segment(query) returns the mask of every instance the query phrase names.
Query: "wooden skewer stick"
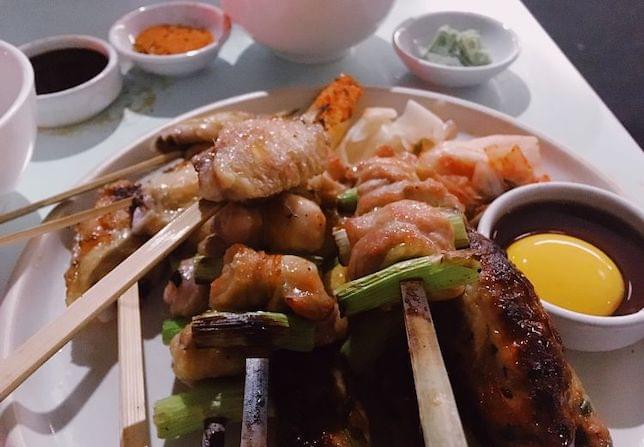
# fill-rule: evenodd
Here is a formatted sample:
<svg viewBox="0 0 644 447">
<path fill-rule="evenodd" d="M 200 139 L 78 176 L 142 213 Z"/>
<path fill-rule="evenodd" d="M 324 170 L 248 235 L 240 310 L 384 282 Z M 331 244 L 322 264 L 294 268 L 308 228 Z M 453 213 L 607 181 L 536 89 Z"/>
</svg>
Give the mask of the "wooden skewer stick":
<svg viewBox="0 0 644 447">
<path fill-rule="evenodd" d="M 152 158 L 117 171 L 107 174 L 85 184 L 78 186 L 66 191 L 32 203 L 24 207 L 0 215 L 0 224 L 14 219 L 27 214 L 48 205 L 57 203 L 69 198 L 97 188 L 125 177 L 147 171 L 155 167 L 179 158 L 183 153 L 179 151 L 175 151 L 159 155 Z"/>
<path fill-rule="evenodd" d="M 102 207 L 94 208 L 76 213 L 56 219 L 51 220 L 36 226 L 7 235 L 0 236 L 0 246 L 16 242 L 25 239 L 35 237 L 48 232 L 54 231 L 71 226 L 88 219 L 101 216 L 106 214 L 131 205 L 134 198 L 129 198 L 123 199 Z"/>
<path fill-rule="evenodd" d="M 269 362 L 268 358 L 248 358 L 246 361 L 246 370 L 244 396 L 244 409 L 243 414 L 240 447 L 266 447 L 268 436 L 267 422 L 268 418 L 268 391 L 269 369 Z"/>
<path fill-rule="evenodd" d="M 204 202 L 193 204 L 176 217 L 158 233 L 87 291 L 58 317 L 43 327 L 5 359 L 0 362 L 0 401 L 4 400 L 10 393 L 48 359 L 62 347 L 83 327 L 112 303 L 188 237 L 190 233 L 218 210 L 220 205 L 213 203 Z"/>
<path fill-rule="evenodd" d="M 407 280 L 400 283 L 405 319 L 405 324 L 418 404 L 421 425 L 426 446 L 468 447 L 438 342 L 422 280 Z"/>
<path fill-rule="evenodd" d="M 150 445 L 146 407 L 143 357 L 141 331 L 141 322 L 138 284 L 133 284 L 118 300 L 118 340 L 120 387 L 120 447 L 146 447 Z"/>
</svg>

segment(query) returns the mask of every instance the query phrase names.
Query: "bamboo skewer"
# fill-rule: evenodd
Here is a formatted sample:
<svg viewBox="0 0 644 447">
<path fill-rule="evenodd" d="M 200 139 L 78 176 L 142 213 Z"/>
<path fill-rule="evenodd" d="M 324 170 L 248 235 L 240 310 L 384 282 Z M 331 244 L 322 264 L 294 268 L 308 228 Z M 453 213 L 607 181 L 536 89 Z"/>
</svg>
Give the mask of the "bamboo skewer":
<svg viewBox="0 0 644 447">
<path fill-rule="evenodd" d="M 407 280 L 400 283 L 401 292 L 404 308 L 405 324 L 418 404 L 420 419 L 425 445 L 429 447 L 468 447 L 452 390 L 441 353 L 422 280 Z"/>
<path fill-rule="evenodd" d="M 0 375 L 0 401 L 4 400 L 8 395 L 40 366 L 63 346 L 86 324 L 104 310 L 173 250 L 195 229 L 218 210 L 219 204 L 203 202 L 193 204 L 174 219 L 170 223 L 86 292 L 58 317 L 43 327 L 1 362 Z"/>
<path fill-rule="evenodd" d="M 269 362 L 268 358 L 248 358 L 246 361 L 246 370 L 244 396 L 244 406 L 242 424 L 240 447 L 266 447 L 268 435 L 267 423 L 268 417 L 268 391 L 269 369 Z"/>
<path fill-rule="evenodd" d="M 120 200 L 108 205 L 83 211 L 56 219 L 48 221 L 39 225 L 7 235 L 0 236 L 0 246 L 20 241 L 21 240 L 35 237 L 48 232 L 54 231 L 74 225 L 87 219 L 95 218 L 128 206 L 132 205 L 133 197 Z"/>
<path fill-rule="evenodd" d="M 120 389 L 120 447 L 146 447 L 150 445 L 146 408 L 144 372 L 141 331 L 141 318 L 140 314 L 138 284 L 133 284 L 118 300 L 118 341 L 119 363 Z"/>
<path fill-rule="evenodd" d="M 166 154 L 162 154 L 120 170 L 107 174 L 85 184 L 77 186 L 69 190 L 32 203 L 26 206 L 0 215 L 0 224 L 14 219 L 27 214 L 48 205 L 57 203 L 69 198 L 97 188 L 128 176 L 144 172 L 153 168 L 181 157 L 182 152 L 178 151 L 174 151 Z"/>
</svg>

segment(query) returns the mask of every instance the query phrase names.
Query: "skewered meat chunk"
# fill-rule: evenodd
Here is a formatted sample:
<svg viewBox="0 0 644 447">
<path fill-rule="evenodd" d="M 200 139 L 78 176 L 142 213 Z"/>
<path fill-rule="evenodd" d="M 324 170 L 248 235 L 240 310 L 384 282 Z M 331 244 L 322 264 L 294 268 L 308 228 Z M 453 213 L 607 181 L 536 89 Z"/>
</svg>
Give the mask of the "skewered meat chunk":
<svg viewBox="0 0 644 447">
<path fill-rule="evenodd" d="M 136 195 L 136 207 L 133 214 L 132 229 L 137 234 L 154 235 L 189 205 L 198 199 L 198 181 L 197 174 L 190 162 L 182 161 L 146 176 L 139 183 L 140 187 Z"/>
<path fill-rule="evenodd" d="M 354 167 L 354 175 L 356 179 L 356 186 L 358 189 L 359 196 L 363 196 L 375 189 L 381 186 L 405 180 L 411 181 L 415 181 L 419 180 L 416 171 L 417 156 L 407 152 L 395 153 L 391 147 L 384 146 L 379 148 L 375 155 L 360 162 Z"/>
<path fill-rule="evenodd" d="M 170 344 L 170 350 L 173 361 L 172 366 L 174 373 L 178 379 L 187 382 L 191 382 L 209 378 L 232 376 L 240 374 L 244 371 L 246 352 L 238 347 L 232 348 L 197 348 L 194 342 L 191 325 L 187 325 L 182 331 L 173 338 Z"/>
<path fill-rule="evenodd" d="M 213 148 L 194 157 L 193 162 L 198 173 L 201 196 L 206 199 L 218 202 L 226 200 L 239 201 L 254 198 L 268 197 L 298 186 L 304 185 L 308 179 L 324 171 L 328 154 L 329 146 L 323 128 L 316 124 L 305 124 L 300 121 L 266 117 L 251 119 L 237 123 L 225 123 Z"/>
<path fill-rule="evenodd" d="M 431 179 L 423 181 L 402 180 L 391 184 L 383 185 L 371 190 L 359 199 L 356 211 L 356 215 L 361 215 L 390 203 L 406 199 L 423 202 L 435 207 L 442 207 L 456 209 L 460 211 L 464 210 L 463 206 L 455 196 L 451 194 L 443 184 Z"/>
<path fill-rule="evenodd" d="M 372 273 L 402 259 L 433 254 L 454 249 L 454 232 L 446 216 L 442 211 L 422 202 L 410 200 L 401 200 L 357 217 L 347 219 L 342 225 L 347 233 L 351 249 L 348 267 L 348 276 L 353 279 Z"/>
<path fill-rule="evenodd" d="M 237 312 L 263 310 L 281 312 L 291 309 L 295 314 L 311 320 L 323 320 L 331 314 L 335 305 L 335 300 L 327 294 L 318 273 L 317 267 L 312 262 L 296 256 L 282 255 L 271 255 L 253 250 L 237 243 L 226 251 L 222 273 L 211 285 L 210 298 L 211 308 L 215 310 Z"/>
<path fill-rule="evenodd" d="M 469 231 L 471 246 L 482 267 L 478 284 L 468 287 L 463 297 L 433 307 L 442 349 L 461 410 L 469 414 L 484 445 L 512 446 L 609 446 L 612 442 L 605 426 L 587 405 L 584 390 L 564 356 L 561 341 L 528 280 L 509 262 L 500 247 L 474 231 Z"/>
<path fill-rule="evenodd" d="M 166 286 L 163 293 L 163 299 L 169 306 L 171 316 L 190 317 L 196 315 L 208 309 L 209 289 L 208 285 L 196 284 L 194 274 L 194 265 L 193 258 L 182 260 L 177 270 Z"/>
<path fill-rule="evenodd" d="M 220 112 L 195 118 L 181 122 L 162 132 L 158 138 L 156 143 L 157 147 L 164 150 L 168 150 L 201 143 L 213 144 L 218 135 L 225 123 L 232 122 L 241 122 L 254 116 L 246 112 L 236 111 L 231 112 Z"/>
<path fill-rule="evenodd" d="M 144 240 L 132 234 L 131 228 L 132 214 L 130 208 L 123 208 L 99 217 L 86 220 L 77 225 L 75 238 L 70 266 L 65 274 L 66 292 L 66 303 L 69 305 L 140 246 Z M 137 191 L 137 186 L 128 181 L 123 180 L 107 185 L 99 190 L 95 207 L 101 207 L 132 196 Z"/>
<path fill-rule="evenodd" d="M 284 252 L 300 252 L 313 253 L 319 250 L 323 245 L 326 231 L 326 218 L 319 206 L 314 202 L 300 195 L 285 193 L 262 204 L 254 205 L 231 202 L 224 206 L 213 219 L 212 232 L 217 239 L 214 243 L 210 241 L 211 249 L 205 249 L 207 254 L 217 256 L 227 248 L 236 243 L 241 243 L 256 247 L 265 247 L 273 251 Z"/>
</svg>

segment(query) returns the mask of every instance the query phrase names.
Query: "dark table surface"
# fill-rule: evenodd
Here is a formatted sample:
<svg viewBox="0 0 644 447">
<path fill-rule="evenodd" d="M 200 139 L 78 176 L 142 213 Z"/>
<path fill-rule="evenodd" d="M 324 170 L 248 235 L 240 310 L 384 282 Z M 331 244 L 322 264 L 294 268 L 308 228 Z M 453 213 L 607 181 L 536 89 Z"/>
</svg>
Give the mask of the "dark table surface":
<svg viewBox="0 0 644 447">
<path fill-rule="evenodd" d="M 644 148 L 644 0 L 523 0 L 523 2 L 627 129 L 640 146 Z"/>
</svg>

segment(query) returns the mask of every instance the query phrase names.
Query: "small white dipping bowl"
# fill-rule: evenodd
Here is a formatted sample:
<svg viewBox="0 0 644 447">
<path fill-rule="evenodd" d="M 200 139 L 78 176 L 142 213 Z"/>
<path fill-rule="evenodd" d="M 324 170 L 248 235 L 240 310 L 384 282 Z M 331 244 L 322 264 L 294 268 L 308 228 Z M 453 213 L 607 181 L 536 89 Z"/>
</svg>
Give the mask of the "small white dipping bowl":
<svg viewBox="0 0 644 447">
<path fill-rule="evenodd" d="M 0 40 L 0 165 L 2 169 L 0 176 L 0 196 L 13 190 L 18 180 L 31 158 L 36 136 L 36 100 L 33 69 L 27 57 L 17 48 L 6 42 Z"/>
<path fill-rule="evenodd" d="M 221 0 L 222 6 L 235 22 L 241 25 L 257 42 L 270 48 L 279 56 L 292 62 L 312 64 L 329 62 L 341 58 L 354 46 L 374 33 L 393 5 L 394 0 L 244 0 Z"/>
<path fill-rule="evenodd" d="M 594 187 L 581 184 L 564 182 L 548 182 L 519 187 L 501 196 L 492 202 L 483 214 L 477 230 L 486 237 L 490 237 L 499 219 L 517 208 L 531 203 L 554 202 L 564 202 L 580 204 L 599 210 L 632 227 L 644 237 L 644 212 L 634 204 L 613 193 Z M 610 351 L 630 345 L 644 338 L 644 310 L 624 316 L 592 316 L 565 309 L 543 300 L 542 305 L 551 316 L 567 348 L 583 351 Z"/>
<path fill-rule="evenodd" d="M 141 7 L 125 15 L 115 22 L 109 33 L 109 40 L 125 60 L 129 61 L 146 71 L 155 74 L 169 76 L 184 76 L 205 68 L 217 55 L 221 47 L 229 36 L 231 28 L 230 18 L 220 9 L 214 6 L 204 3 L 184 1 L 177 1 Z M 185 26 L 206 29 L 214 36 L 214 42 L 195 50 L 184 53 L 171 55 L 155 55 L 139 53 L 133 47 L 136 38 L 141 32 L 150 27 L 163 24 Z"/>
<path fill-rule="evenodd" d="M 78 48 L 94 50 L 104 55 L 108 61 L 104 69 L 90 80 L 71 88 L 51 93 L 37 95 L 37 122 L 39 127 L 58 127 L 77 123 L 86 120 L 102 111 L 118 97 L 122 87 L 122 78 L 118 64 L 118 56 L 114 49 L 104 40 L 89 35 L 61 35 L 37 40 L 21 46 L 20 49 L 30 58 L 49 51 L 63 49 Z"/>
<path fill-rule="evenodd" d="M 393 35 L 393 43 L 397 54 L 410 71 L 423 80 L 437 85 L 449 87 L 464 87 L 480 84 L 490 79 L 508 67 L 518 56 L 520 49 L 517 34 L 499 21 L 482 15 L 466 12 L 452 12 L 447 11 L 427 14 L 419 17 L 408 19 L 398 26 Z M 439 28 L 444 25 L 448 25 L 460 31 L 471 29 L 477 30 L 481 37 L 482 46 L 487 50 L 492 62 L 488 65 L 463 67 L 442 65 L 425 60 L 422 56 L 433 40 Z"/>
</svg>

